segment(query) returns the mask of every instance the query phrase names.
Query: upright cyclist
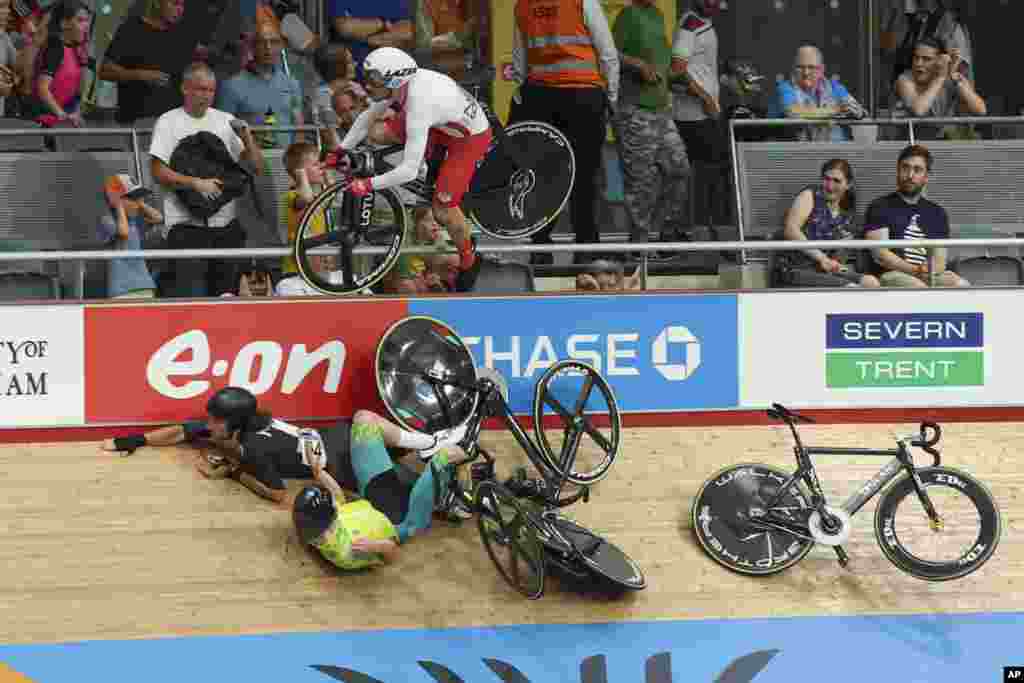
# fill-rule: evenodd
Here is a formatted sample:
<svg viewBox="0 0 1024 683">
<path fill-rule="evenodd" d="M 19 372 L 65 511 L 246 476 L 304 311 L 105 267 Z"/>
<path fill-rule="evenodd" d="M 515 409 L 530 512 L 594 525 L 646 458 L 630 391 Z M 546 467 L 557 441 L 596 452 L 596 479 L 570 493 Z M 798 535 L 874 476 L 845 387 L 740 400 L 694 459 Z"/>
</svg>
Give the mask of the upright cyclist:
<svg viewBox="0 0 1024 683">
<path fill-rule="evenodd" d="M 447 75 L 419 67 L 411 56 L 396 47 L 382 47 L 373 51 L 366 57 L 363 65 L 365 89 L 373 101 L 369 109 L 360 114 L 341 143 L 337 163 L 346 164 L 348 157 L 344 152 L 353 149 L 366 138 L 372 124 L 388 115 L 389 109 L 394 114 L 384 120 L 387 135 L 375 141 L 385 144 L 404 144 L 403 161 L 391 171 L 368 178 L 354 179 L 348 191 L 355 196 L 363 196 L 374 190 L 397 186 L 416 179 L 427 154 L 438 144 L 447 148 L 447 155 L 439 169 L 433 203 L 435 218 L 448 229 L 460 253 L 460 271 L 472 271 L 477 260 L 466 219 L 459 205 L 472 180 L 477 164 L 487 153 L 492 139 L 491 126 L 484 110 L 474 97 Z"/>
</svg>

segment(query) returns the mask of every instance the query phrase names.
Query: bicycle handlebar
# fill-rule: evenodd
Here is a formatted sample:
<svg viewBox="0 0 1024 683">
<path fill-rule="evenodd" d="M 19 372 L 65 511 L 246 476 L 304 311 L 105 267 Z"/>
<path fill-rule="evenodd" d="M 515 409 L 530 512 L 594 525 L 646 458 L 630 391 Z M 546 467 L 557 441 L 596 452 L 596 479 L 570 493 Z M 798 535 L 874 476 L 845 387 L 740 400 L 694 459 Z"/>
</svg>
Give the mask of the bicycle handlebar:
<svg viewBox="0 0 1024 683">
<path fill-rule="evenodd" d="M 920 448 L 930 455 L 934 458 L 934 466 L 938 467 L 941 461 L 941 454 L 939 450 L 934 447 L 941 439 L 941 428 L 937 423 L 931 422 L 922 422 L 920 425 L 919 439 L 915 439 L 913 435 L 907 439 L 912 447 Z M 929 439 L 928 430 L 932 430 L 932 435 Z"/>
<path fill-rule="evenodd" d="M 791 411 L 778 403 L 773 403 L 771 408 L 766 411 L 769 418 L 780 420 L 790 424 L 797 422 L 809 423 L 813 423 L 816 421 L 809 417 L 801 415 Z"/>
</svg>

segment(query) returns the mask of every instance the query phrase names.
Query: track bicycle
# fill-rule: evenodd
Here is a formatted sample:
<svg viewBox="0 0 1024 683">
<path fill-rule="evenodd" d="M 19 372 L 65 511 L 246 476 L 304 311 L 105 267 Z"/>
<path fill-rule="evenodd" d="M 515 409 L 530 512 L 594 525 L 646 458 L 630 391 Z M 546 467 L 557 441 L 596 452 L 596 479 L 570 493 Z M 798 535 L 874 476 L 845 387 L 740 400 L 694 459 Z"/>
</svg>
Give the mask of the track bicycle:
<svg viewBox="0 0 1024 683">
<path fill-rule="evenodd" d="M 899 438 L 894 449 L 843 448 L 804 446 L 795 425 L 814 421 L 775 403 L 767 412 L 770 418 L 784 422 L 793 434 L 797 470 L 791 474 L 763 464 L 742 464 L 726 467 L 707 480 L 695 497 L 691 512 L 694 531 L 704 551 L 720 564 L 739 573 L 762 576 L 781 572 L 803 559 L 817 542 L 833 548 L 842 567 L 850 562 L 842 544 L 849 538 L 854 514 L 883 489 L 875 512 L 874 527 L 876 539 L 885 556 L 900 570 L 922 580 L 937 581 L 959 579 L 977 570 L 991 558 L 1000 540 L 1001 522 L 998 506 L 986 486 L 962 470 L 942 466 L 937 445 L 941 437 L 940 425 L 922 421 L 919 434 Z M 828 504 L 810 457 L 818 455 L 875 456 L 891 457 L 890 462 L 838 507 Z M 914 464 L 911 448 L 920 448 L 935 459 L 931 466 L 919 468 Z"/>
<path fill-rule="evenodd" d="M 351 171 L 321 192 L 304 211 L 292 249 L 300 276 L 311 286 L 325 294 L 348 294 L 372 287 L 393 268 L 400 255 L 409 220 L 405 196 L 413 206 L 431 206 L 445 149 L 440 145 L 427 163 L 426 175 L 396 188 L 378 189 L 358 199 L 346 191 L 354 178 L 370 177 L 395 168 L 385 159 L 404 150 L 402 144 L 375 149 L 365 145 L 350 152 Z M 468 220 L 484 233 L 498 239 L 510 240 L 530 237 L 556 219 L 568 201 L 575 178 L 575 157 L 570 143 L 559 130 L 543 122 L 523 121 L 505 128 L 483 103 L 476 103 L 487 110 L 494 137 L 487 153 L 477 166 L 470 187 L 461 204 Z M 316 217 L 323 214 L 325 229 L 319 233 Z M 316 249 L 331 246 L 335 249 Z"/>
<path fill-rule="evenodd" d="M 379 393 L 392 416 L 405 427 L 432 433 L 464 425 L 466 435 L 459 441 L 467 457 L 451 465 L 456 469 L 470 465 L 469 485 L 454 476 L 448 493 L 475 514 L 479 534 L 487 553 L 503 578 L 522 595 L 535 600 L 543 594 L 548 569 L 584 587 L 612 593 L 644 589 L 647 582 L 639 566 L 618 547 L 558 512 L 580 500 L 589 501 L 590 488 L 608 474 L 620 447 L 621 419 L 611 387 L 595 368 L 575 360 L 563 360 L 549 367 L 535 385 L 533 405 L 534 439 L 530 438 L 513 415 L 507 401 L 507 384 L 495 371 L 477 372 L 468 348 L 451 328 L 436 319 L 413 315 L 396 322 L 384 335 L 377 348 L 375 367 Z M 539 475 L 531 478 L 522 467 L 504 482 L 497 481 L 494 458 L 478 443 L 483 422 L 495 416 L 505 424 Z M 544 428 L 545 422 L 559 422 L 562 434 L 554 435 Z M 574 493 L 563 493 L 566 485 L 578 487 Z"/>
</svg>

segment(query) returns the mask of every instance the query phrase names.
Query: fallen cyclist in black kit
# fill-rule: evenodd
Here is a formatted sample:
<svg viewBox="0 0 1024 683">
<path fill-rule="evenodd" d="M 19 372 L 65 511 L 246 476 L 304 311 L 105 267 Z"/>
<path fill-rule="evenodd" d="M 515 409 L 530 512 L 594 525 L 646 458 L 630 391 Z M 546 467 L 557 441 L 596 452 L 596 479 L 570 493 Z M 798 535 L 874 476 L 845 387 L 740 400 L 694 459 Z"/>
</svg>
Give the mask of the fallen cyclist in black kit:
<svg viewBox="0 0 1024 683">
<path fill-rule="evenodd" d="M 131 453 L 143 446 L 165 446 L 187 443 L 210 446 L 196 460 L 196 468 L 207 478 L 233 478 L 261 497 L 280 503 L 288 502 L 285 479 L 313 479 L 315 464 L 345 488 L 371 500 L 376 496 L 386 515 L 393 519 L 402 540 L 428 527 L 433 510 L 451 518 L 465 519 L 470 516 L 447 490 L 453 472 L 448 460 L 465 457 L 458 444 L 464 430 L 457 429 L 432 435 L 406 430 L 371 411 L 357 410 L 351 420 L 343 419 L 323 430 L 301 428 L 258 410 L 256 397 L 243 388 L 229 387 L 217 391 L 207 404 L 207 419 L 163 427 L 143 434 L 105 440 L 101 446 L 107 451 Z M 428 465 L 419 475 L 393 460 L 412 452 Z"/>
</svg>

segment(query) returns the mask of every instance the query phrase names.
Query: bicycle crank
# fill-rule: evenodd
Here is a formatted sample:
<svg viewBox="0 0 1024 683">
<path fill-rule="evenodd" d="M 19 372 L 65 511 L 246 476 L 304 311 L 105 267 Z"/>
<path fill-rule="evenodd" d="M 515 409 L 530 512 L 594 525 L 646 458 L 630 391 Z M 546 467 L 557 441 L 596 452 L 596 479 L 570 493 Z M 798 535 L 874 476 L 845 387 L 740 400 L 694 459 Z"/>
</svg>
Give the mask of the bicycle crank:
<svg viewBox="0 0 1024 683">
<path fill-rule="evenodd" d="M 831 521 L 824 518 L 818 511 L 813 511 L 808 520 L 808 528 L 815 541 L 824 545 L 833 546 L 840 546 L 850 538 L 852 522 L 850 515 L 843 509 L 825 505 L 824 510 L 832 517 Z"/>
</svg>

